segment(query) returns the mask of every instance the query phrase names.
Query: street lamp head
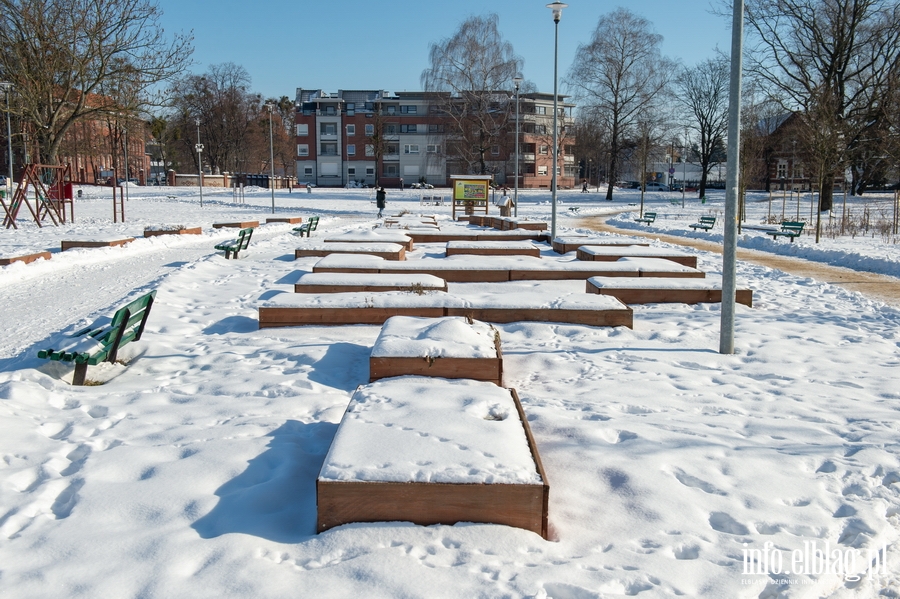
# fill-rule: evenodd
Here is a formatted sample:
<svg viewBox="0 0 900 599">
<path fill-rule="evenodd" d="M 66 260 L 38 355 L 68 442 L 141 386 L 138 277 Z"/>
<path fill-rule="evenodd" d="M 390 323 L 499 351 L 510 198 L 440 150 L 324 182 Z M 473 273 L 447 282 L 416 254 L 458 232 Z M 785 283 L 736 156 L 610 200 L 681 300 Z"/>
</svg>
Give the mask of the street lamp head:
<svg viewBox="0 0 900 599">
<path fill-rule="evenodd" d="M 567 8 L 568 5 L 557 0 L 550 4 L 545 5 L 552 10 L 554 23 L 558 23 L 560 21 L 562 13 L 562 9 Z"/>
<path fill-rule="evenodd" d="M 517 76 L 513 78 L 514 86 L 515 84 L 515 89 L 518 90 L 523 81 L 523 78 Z"/>
</svg>

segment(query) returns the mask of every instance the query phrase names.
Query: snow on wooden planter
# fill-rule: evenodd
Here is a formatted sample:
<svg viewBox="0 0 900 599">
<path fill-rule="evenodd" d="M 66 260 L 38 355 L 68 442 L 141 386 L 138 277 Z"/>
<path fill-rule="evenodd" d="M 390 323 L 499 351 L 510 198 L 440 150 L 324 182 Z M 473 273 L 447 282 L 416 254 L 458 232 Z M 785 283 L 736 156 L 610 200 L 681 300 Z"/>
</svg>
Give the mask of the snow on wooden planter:
<svg viewBox="0 0 900 599">
<path fill-rule="evenodd" d="M 540 258 L 540 249 L 530 241 L 500 241 L 496 242 L 488 241 L 451 241 L 447 243 L 445 255 L 447 256 L 468 254 L 481 255 L 522 255 Z"/>
<path fill-rule="evenodd" d="M 443 279 L 425 274 L 335 273 L 307 273 L 300 276 L 294 286 L 294 291 L 298 293 L 328 293 L 381 291 L 405 291 L 413 293 L 421 293 L 429 291 L 447 291 L 447 283 Z"/>
<path fill-rule="evenodd" d="M 649 258 L 627 258 L 614 262 L 591 262 L 564 260 L 545 260 L 529 256 L 481 256 L 459 255 L 443 258 L 425 258 L 401 262 L 391 262 L 375 256 L 360 255 L 356 256 L 331 255 L 320 260 L 313 266 L 313 272 L 346 272 L 394 274 L 409 273 L 431 274 L 450 282 L 501 282 L 515 280 L 585 280 L 593 276 L 647 277 L 671 277 L 702 278 L 706 275 L 697 269 L 686 267 L 668 260 Z"/>
<path fill-rule="evenodd" d="M 587 293 L 599 294 L 615 297 L 626 304 L 665 303 L 721 303 L 722 292 L 721 283 L 697 279 L 683 279 L 645 278 L 633 279 L 594 277 L 587 280 L 586 285 Z M 752 308 L 752 289 L 736 289 L 736 302 Z"/>
<path fill-rule="evenodd" d="M 309 325 L 381 324 L 393 316 L 407 316 L 437 318 L 449 316 L 461 316 L 481 321 L 506 323 L 525 321 L 556 322 L 594 326 L 633 326 L 633 311 L 614 297 L 577 292 L 554 298 L 535 293 L 474 295 L 467 297 L 446 293 L 423 293 L 393 292 L 377 293 L 304 294 L 282 293 L 264 302 L 258 309 L 260 328 Z"/>
<path fill-rule="evenodd" d="M 321 532 L 347 523 L 401 521 L 424 525 L 470 522 L 498 524 L 526 529 L 547 538 L 549 486 L 531 431 L 515 391 L 479 381 L 415 377 L 401 377 L 378 381 L 358 389 L 349 403 L 317 479 L 317 530 Z"/>
<path fill-rule="evenodd" d="M 659 258 L 669 260 L 679 264 L 693 268 L 697 268 L 697 256 L 678 251 L 644 246 L 619 246 L 615 247 L 603 246 L 582 246 L 577 249 L 577 259 L 583 261 L 616 261 L 624 257 Z"/>
<path fill-rule="evenodd" d="M 560 254 L 565 254 L 569 252 L 575 251 L 582 246 L 649 246 L 649 244 L 611 236 L 605 237 L 598 237 L 580 236 L 577 235 L 573 236 L 564 236 L 553 238 L 552 245 L 554 251 Z"/>
<path fill-rule="evenodd" d="M 66 251 L 70 249 L 83 248 L 91 248 L 112 247 L 121 246 L 134 241 L 134 237 L 128 237 L 124 238 L 92 239 L 83 239 L 67 240 L 61 241 L 61 251 Z"/>
<path fill-rule="evenodd" d="M 40 259 L 50 260 L 52 255 L 48 250 L 43 252 L 40 252 L 0 258 L 0 266 L 4 266 L 9 265 L 15 262 L 21 262 L 27 264 Z"/>
<path fill-rule="evenodd" d="M 384 378 L 407 375 L 415 375 L 459 379 L 469 379 L 491 382 L 499 386 L 502 382 L 502 354 L 500 344 L 499 332 L 489 324 L 460 317 L 429 319 L 395 316 L 385 322 L 370 354 L 370 382 Z"/>
<path fill-rule="evenodd" d="M 359 231 L 350 231 L 326 237 L 324 241 L 328 243 L 354 243 L 358 244 L 385 243 L 390 243 L 402 245 L 406 251 L 412 251 L 414 247 L 413 239 L 401 231 L 380 229 L 375 230 Z"/>
<path fill-rule="evenodd" d="M 201 227 L 186 227 L 182 225 L 169 226 L 149 227 L 144 230 L 143 234 L 145 238 L 149 237 L 165 235 L 200 235 L 202 231 Z"/>
<path fill-rule="evenodd" d="M 214 223 L 213 226 L 215 228 L 237 228 L 241 229 L 250 228 L 256 228 L 260 225 L 258 220 L 247 221 L 230 222 L 222 223 Z"/>
<path fill-rule="evenodd" d="M 454 227 L 437 230 L 412 230 L 404 231 L 417 243 L 444 243 L 455 240 L 464 241 L 520 241 L 524 240 L 547 241 L 550 236 L 539 231 L 515 230 L 510 231 L 490 230 L 460 227 Z"/>
<path fill-rule="evenodd" d="M 405 246 L 393 243 L 353 243 L 336 242 L 332 243 L 320 243 L 304 245 L 295 249 L 295 259 L 306 257 L 324 257 L 333 254 L 359 254 L 379 257 L 386 260 L 401 261 L 405 260 Z"/>
</svg>

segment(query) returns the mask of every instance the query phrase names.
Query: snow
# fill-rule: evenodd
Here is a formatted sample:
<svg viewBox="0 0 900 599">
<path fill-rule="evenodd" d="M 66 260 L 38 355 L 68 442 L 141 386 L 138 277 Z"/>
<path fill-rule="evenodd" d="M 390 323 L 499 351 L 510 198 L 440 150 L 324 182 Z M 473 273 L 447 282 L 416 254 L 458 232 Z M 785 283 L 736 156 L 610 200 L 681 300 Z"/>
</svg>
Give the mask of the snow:
<svg viewBox="0 0 900 599">
<path fill-rule="evenodd" d="M 418 287 L 438 289 L 443 289 L 446 284 L 444 280 L 432 275 L 422 274 L 405 274 L 355 273 L 304 273 L 297 279 L 296 284 L 323 286 L 406 286 L 412 290 Z"/>
<path fill-rule="evenodd" d="M 371 352 L 371 357 L 474 358 L 497 358 L 497 351 L 495 340 L 500 334 L 490 325 L 476 320 L 468 321 L 462 317 L 426 318 L 396 316 L 388 319 L 384 324 Z"/>
<path fill-rule="evenodd" d="M 427 377 L 397 377 L 377 381 L 357 390 L 352 397 L 319 474 L 319 480 L 342 481 L 415 482 L 471 484 L 542 484 L 510 392 L 491 383 L 462 379 L 453 380 Z"/>
<path fill-rule="evenodd" d="M 516 250 L 533 250 L 541 247 L 530 241 L 500 241 L 496 242 L 486 241 L 450 241 L 445 245 L 449 249 L 493 249 Z"/>
<path fill-rule="evenodd" d="M 754 288 L 754 308 L 736 305 L 735 354 L 718 354 L 720 307 L 716 304 L 634 306 L 634 329 L 527 322 L 495 325 L 503 339 L 504 381 L 519 393 L 551 487 L 549 511 L 553 542 L 523 530 L 488 524 L 420 527 L 402 523 L 351 524 L 316 535 L 315 482 L 352 395 L 368 378 L 368 356 L 381 328 L 373 326 L 257 328 L 258 307 L 276 295 L 288 296 L 299 271 L 311 271 L 316 259 L 292 260 L 297 241 L 288 224 L 265 224 L 256 229 L 248 256 L 228 261 L 212 247 L 234 233 L 211 229 L 211 223 L 264 218 L 271 213 L 269 190 L 250 190 L 241 204 L 224 190 L 205 190 L 202 210 L 196 189 L 131 188 L 126 223 L 112 223 L 110 189 L 87 188 L 75 204 L 76 222 L 40 228 L 26 221 L 0 234 L 0 257 L 52 249 L 52 259 L 0 267 L 3 331 L 0 344 L 0 592 L 4 598 L 185 597 L 535 597 L 870 598 L 900 596 L 900 461 L 897 372 L 900 367 L 900 310 L 828 283 L 739 261 L 737 286 Z M 89 367 L 87 377 L 104 385 L 71 387 L 71 368 L 35 357 L 48 340 L 82 327 L 152 289 L 159 290 L 143 339 L 122 348 L 120 363 Z M 722 195 L 673 207 L 668 201 L 681 194 L 655 193 L 645 207 L 660 214 L 651 226 L 634 225 L 640 194 L 623 190 L 609 203 L 599 195 L 560 190 L 559 233 L 599 236 L 579 226 L 579 218 L 609 213 L 617 227 L 721 242 L 721 225 L 707 233 L 688 229 L 703 214 L 723 215 Z M 774 241 L 758 231 L 744 230 L 739 246 L 900 276 L 896 238 L 871 229 L 849 236 Z M 312 194 L 276 191 L 277 216 L 322 216 L 314 237 L 372 229 L 377 223 L 367 190 L 314 189 Z M 585 295 L 583 281 L 449 284 L 458 297 L 530 295 L 554 298 Z M 121 247 L 58 251 L 63 239 L 135 236 L 148 227 L 180 222 L 202 225 L 202 235 L 143 237 Z M 549 221 L 549 192 L 520 190 L 519 215 Z M 721 256 L 682 247 L 714 281 L 721 278 Z M 849 198 L 848 209 L 889 214 L 890 197 Z M 768 213 L 767 195 L 757 194 L 747 203 L 750 224 L 762 224 Z M 391 207 L 418 211 L 418 194 L 391 193 Z M 844 559 L 824 571 L 810 555 L 826 550 Z M 408 253 L 409 263 L 444 250 L 437 244 Z M 768 560 L 768 576 L 744 559 Z M 442 226 L 449 220 L 450 206 L 437 209 Z M 399 382 L 405 398 L 415 385 Z"/>
<path fill-rule="evenodd" d="M 683 257 L 689 255 L 684 252 L 644 246 L 592 246 L 588 245 L 580 248 L 583 253 L 595 256 L 608 257 L 613 256 L 621 256 L 627 253 L 628 256 L 639 257 L 658 257 L 662 258 L 679 257 Z"/>
</svg>

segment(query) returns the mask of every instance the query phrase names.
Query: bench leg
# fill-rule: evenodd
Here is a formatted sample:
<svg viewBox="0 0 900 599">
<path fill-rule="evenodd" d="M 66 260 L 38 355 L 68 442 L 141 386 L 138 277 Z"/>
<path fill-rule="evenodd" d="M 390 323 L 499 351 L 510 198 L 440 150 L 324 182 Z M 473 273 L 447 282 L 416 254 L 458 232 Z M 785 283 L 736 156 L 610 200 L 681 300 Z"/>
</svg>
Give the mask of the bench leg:
<svg viewBox="0 0 900 599">
<path fill-rule="evenodd" d="M 87 363 L 76 363 L 74 371 L 73 380 L 72 384 L 76 386 L 83 386 L 85 382 L 87 369 Z"/>
</svg>

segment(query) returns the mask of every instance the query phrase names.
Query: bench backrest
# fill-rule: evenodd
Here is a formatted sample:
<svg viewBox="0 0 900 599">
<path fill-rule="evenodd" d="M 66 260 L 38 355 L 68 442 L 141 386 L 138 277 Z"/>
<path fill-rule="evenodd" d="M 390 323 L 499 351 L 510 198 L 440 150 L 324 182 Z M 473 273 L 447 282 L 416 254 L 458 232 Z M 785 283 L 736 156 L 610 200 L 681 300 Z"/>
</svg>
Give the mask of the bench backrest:
<svg viewBox="0 0 900 599">
<path fill-rule="evenodd" d="M 248 248 L 252 235 L 254 229 L 252 228 L 241 229 L 238 235 L 237 242 L 237 251 L 243 250 Z"/>
<path fill-rule="evenodd" d="M 131 302 L 116 312 L 109 326 L 108 332 L 102 335 L 100 341 L 106 346 L 102 352 L 86 360 L 93 365 L 103 361 L 114 361 L 119 348 L 131 341 L 140 339 L 156 295 L 156 289 L 149 293 Z M 247 229 L 251 234 L 253 229 Z"/>
<path fill-rule="evenodd" d="M 644 218 L 647 219 L 655 219 L 658 213 L 654 212 L 645 212 L 644 214 Z"/>
<path fill-rule="evenodd" d="M 716 221 L 717 220 L 715 216 L 701 216 L 699 220 L 699 222 L 706 224 L 712 224 L 714 225 Z"/>
<path fill-rule="evenodd" d="M 311 231 L 315 231 L 319 220 L 319 216 L 311 216 L 309 219 L 309 230 Z"/>
<path fill-rule="evenodd" d="M 802 221 L 783 221 L 781 224 L 782 231 L 789 232 L 794 232 L 801 233 L 806 223 Z"/>
</svg>

